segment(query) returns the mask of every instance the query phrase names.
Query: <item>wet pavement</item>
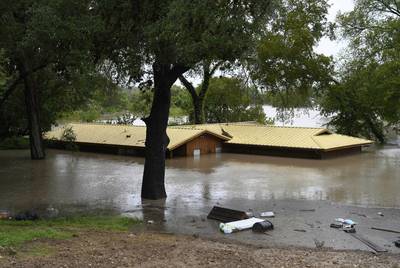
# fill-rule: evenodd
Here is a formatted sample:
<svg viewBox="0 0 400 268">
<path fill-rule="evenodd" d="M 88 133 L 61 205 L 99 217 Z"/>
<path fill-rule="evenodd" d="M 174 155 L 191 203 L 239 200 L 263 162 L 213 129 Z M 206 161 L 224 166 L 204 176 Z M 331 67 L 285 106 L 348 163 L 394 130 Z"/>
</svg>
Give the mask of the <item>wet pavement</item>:
<svg viewBox="0 0 400 268">
<path fill-rule="evenodd" d="M 154 221 L 154 224 L 144 224 L 146 229 L 168 232 L 199 235 L 217 239 L 226 239 L 268 246 L 296 246 L 313 247 L 320 242 L 327 248 L 369 250 L 366 246 L 344 232 L 328 227 L 335 217 L 351 218 L 359 223 L 357 231 L 375 243 L 394 253 L 400 253 L 399 249 L 394 247 L 393 242 L 400 234 L 370 230 L 372 226 L 400 230 L 400 196 L 400 148 L 393 146 L 365 152 L 361 154 L 328 160 L 311 160 L 248 155 L 223 154 L 202 156 L 198 159 L 190 158 L 175 158 L 167 161 L 166 181 L 168 197 L 165 201 L 144 202 L 139 198 L 144 158 L 139 158 L 89 153 L 74 153 L 49 149 L 47 159 L 43 161 L 29 161 L 29 151 L 0 151 L 0 210 L 21 211 L 25 209 L 55 207 L 62 213 L 105 211 L 120 213 Z M 218 222 L 205 219 L 213 204 L 258 213 L 264 211 L 274 211 L 277 216 L 271 220 L 276 229 L 267 235 L 246 231 L 229 235 L 218 233 Z M 305 209 L 315 209 L 315 211 L 301 211 Z M 383 212 L 384 216 L 379 216 L 377 212 Z"/>
</svg>

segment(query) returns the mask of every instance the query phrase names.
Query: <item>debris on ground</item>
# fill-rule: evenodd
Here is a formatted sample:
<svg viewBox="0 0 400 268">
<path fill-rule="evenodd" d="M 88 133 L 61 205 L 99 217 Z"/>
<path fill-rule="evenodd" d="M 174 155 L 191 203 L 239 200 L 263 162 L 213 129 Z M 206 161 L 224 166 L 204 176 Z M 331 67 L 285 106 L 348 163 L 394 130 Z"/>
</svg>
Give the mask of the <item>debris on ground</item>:
<svg viewBox="0 0 400 268">
<path fill-rule="evenodd" d="M 302 229 L 294 229 L 294 231 L 299 232 L 306 232 L 306 230 Z"/>
<path fill-rule="evenodd" d="M 355 230 L 354 225 L 344 225 L 343 227 L 343 231 L 347 233 L 356 233 L 356 228 Z"/>
<path fill-rule="evenodd" d="M 264 212 L 260 213 L 260 217 L 275 217 L 275 216 L 274 212 L 270 211 L 266 211 L 268 212 Z"/>
<path fill-rule="evenodd" d="M 400 248 L 400 240 L 398 240 L 394 242 L 395 246 Z"/>
<path fill-rule="evenodd" d="M 344 232 L 349 233 L 356 233 L 355 225 L 357 224 L 357 223 L 350 219 L 336 218 L 335 221 L 340 223 L 331 223 L 330 226 L 331 228 L 342 229 Z"/>
<path fill-rule="evenodd" d="M 248 219 L 236 221 L 225 223 L 220 223 L 219 227 L 222 232 L 226 234 L 232 233 L 232 232 L 244 230 L 252 228 L 255 223 L 262 222 L 265 220 L 253 217 Z"/>
<path fill-rule="evenodd" d="M 371 229 L 376 230 L 387 232 L 395 233 L 399 233 L 400 235 L 400 231 L 398 230 L 387 229 L 385 228 L 371 227 Z"/>
<path fill-rule="evenodd" d="M 350 219 L 336 218 L 335 221 L 338 222 L 342 223 L 346 225 L 356 225 L 357 223 Z"/>
<path fill-rule="evenodd" d="M 378 253 L 383 252 L 387 252 L 387 250 L 383 248 L 364 237 L 359 234 L 355 233 L 351 233 L 352 236 L 360 241 L 372 249 L 376 252 Z"/>
<path fill-rule="evenodd" d="M 367 215 L 355 212 L 351 212 L 351 214 L 356 215 L 361 217 L 365 217 L 366 219 Z"/>
<path fill-rule="evenodd" d="M 378 212 L 377 214 L 382 217 L 385 215 L 381 212 Z"/>
<path fill-rule="evenodd" d="M 318 239 L 314 238 L 314 243 L 317 249 L 318 248 L 319 249 L 323 247 L 325 242 L 323 241 L 319 241 Z"/>
<path fill-rule="evenodd" d="M 339 223 L 341 224 L 335 223 L 331 223 L 330 226 L 332 228 L 338 228 L 336 229 L 341 228 L 343 227 L 343 224 Z"/>
<path fill-rule="evenodd" d="M 39 215 L 35 212 L 31 211 L 26 211 L 26 212 L 18 214 L 17 214 L 12 218 L 17 221 L 34 221 L 39 219 Z"/>
<path fill-rule="evenodd" d="M 315 209 L 301 209 L 298 211 L 305 212 L 314 212 L 317 210 Z"/>
<path fill-rule="evenodd" d="M 274 228 L 273 224 L 269 221 L 267 220 L 263 220 L 265 221 L 255 223 L 252 227 L 252 231 L 254 232 L 263 233 L 270 230 L 273 230 Z"/>
<path fill-rule="evenodd" d="M 57 218 L 59 215 L 59 210 L 51 206 L 50 206 L 46 208 L 45 215 L 46 218 Z"/>
<path fill-rule="evenodd" d="M 11 213 L 7 211 L 0 211 L 0 220 L 6 219 L 10 219 L 11 217 Z"/>
<path fill-rule="evenodd" d="M 154 221 L 152 220 L 148 220 L 147 223 L 150 224 L 154 224 Z"/>
<path fill-rule="evenodd" d="M 254 213 L 251 211 L 247 211 L 246 214 L 249 218 L 254 216 Z"/>
<path fill-rule="evenodd" d="M 214 206 L 208 215 L 207 218 L 217 220 L 223 223 L 247 219 L 250 217 L 244 211 L 240 211 L 226 208 L 215 206 Z"/>
</svg>

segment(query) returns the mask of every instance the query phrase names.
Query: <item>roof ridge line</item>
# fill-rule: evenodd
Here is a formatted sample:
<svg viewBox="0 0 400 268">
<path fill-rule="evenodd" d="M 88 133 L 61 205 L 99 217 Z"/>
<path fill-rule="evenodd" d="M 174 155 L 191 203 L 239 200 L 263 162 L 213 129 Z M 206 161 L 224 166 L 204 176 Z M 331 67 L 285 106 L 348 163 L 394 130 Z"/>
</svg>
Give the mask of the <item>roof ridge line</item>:
<svg viewBox="0 0 400 268">
<path fill-rule="evenodd" d="M 63 126 L 70 125 L 70 124 L 85 125 L 96 125 L 103 126 L 124 127 L 145 127 L 147 126 L 139 125 L 134 125 L 116 124 L 110 124 L 98 122 L 68 122 L 70 123 L 63 124 Z"/>
</svg>

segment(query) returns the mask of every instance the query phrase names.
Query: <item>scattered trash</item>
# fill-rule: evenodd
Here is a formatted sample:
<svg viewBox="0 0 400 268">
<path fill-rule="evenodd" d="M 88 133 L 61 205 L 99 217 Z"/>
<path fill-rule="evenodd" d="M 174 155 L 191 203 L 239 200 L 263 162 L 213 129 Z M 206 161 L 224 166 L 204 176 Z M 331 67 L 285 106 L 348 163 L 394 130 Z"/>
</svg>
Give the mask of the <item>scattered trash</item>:
<svg viewBox="0 0 400 268">
<path fill-rule="evenodd" d="M 353 237 L 357 239 L 372 249 L 377 252 L 387 252 L 387 250 L 381 247 L 380 246 L 375 244 L 369 240 L 362 236 L 356 233 L 350 233 Z"/>
<path fill-rule="evenodd" d="M 154 221 L 152 220 L 148 220 L 147 223 L 150 224 L 154 224 Z"/>
<path fill-rule="evenodd" d="M 357 223 L 350 219 L 336 218 L 335 220 L 336 222 L 340 222 L 347 225 L 356 225 Z"/>
<path fill-rule="evenodd" d="M 395 246 L 400 248 L 400 240 L 398 240 L 394 242 Z"/>
<path fill-rule="evenodd" d="M 306 232 L 306 230 L 302 229 L 294 229 L 294 231 L 299 232 Z"/>
<path fill-rule="evenodd" d="M 0 220 L 6 219 L 10 219 L 11 218 L 11 214 L 7 211 L 0 211 Z"/>
<path fill-rule="evenodd" d="M 248 219 L 230 222 L 228 223 L 221 223 L 219 226 L 220 230 L 225 233 L 227 234 L 232 232 L 244 230 L 252 228 L 255 223 L 262 222 L 264 221 L 264 219 L 254 218 L 254 217 Z"/>
<path fill-rule="evenodd" d="M 341 228 L 343 227 L 343 224 L 332 223 L 331 225 L 330 223 L 330 227 L 333 228 L 338 228 L 336 229 Z"/>
<path fill-rule="evenodd" d="M 233 226 L 228 225 L 230 224 L 220 223 L 219 227 L 220 231 L 224 233 L 225 234 L 229 234 L 233 232 L 234 231 L 232 227 Z"/>
<path fill-rule="evenodd" d="M 382 217 L 385 215 L 381 212 L 378 212 L 377 214 Z"/>
<path fill-rule="evenodd" d="M 260 217 L 275 217 L 275 216 L 274 212 L 270 211 L 266 212 L 264 212 L 260 213 Z"/>
<path fill-rule="evenodd" d="M 400 231 L 396 230 L 381 228 L 375 227 L 371 227 L 371 229 L 376 230 L 395 233 L 400 233 Z"/>
<path fill-rule="evenodd" d="M 354 212 L 352 212 L 350 213 L 361 217 L 365 217 L 366 219 L 367 215 Z"/>
<path fill-rule="evenodd" d="M 357 224 L 357 223 L 350 219 L 336 218 L 335 221 L 340 223 L 331 223 L 330 226 L 332 228 L 340 229 L 341 228 L 344 232 L 349 233 L 356 233 L 355 225 Z"/>
<path fill-rule="evenodd" d="M 223 223 L 241 220 L 250 218 L 249 217 L 244 211 L 242 211 L 234 210 L 216 206 L 214 206 L 208 215 L 207 218 L 217 220 Z"/>
<path fill-rule="evenodd" d="M 355 230 L 354 225 L 344 225 L 343 227 L 343 231 L 347 233 L 356 233 L 356 228 Z"/>
<path fill-rule="evenodd" d="M 46 217 L 52 219 L 50 218 L 55 218 L 59 216 L 59 212 L 58 209 L 55 208 L 51 206 L 50 205 L 47 209 L 46 207 Z"/>
<path fill-rule="evenodd" d="M 324 241 L 320 241 L 316 239 L 314 239 L 314 242 L 317 249 L 318 247 L 318 249 L 323 247 L 324 245 Z"/>
<path fill-rule="evenodd" d="M 315 209 L 301 209 L 298 211 L 305 212 L 314 212 L 317 210 Z"/>
<path fill-rule="evenodd" d="M 38 220 L 39 218 L 38 214 L 35 212 L 30 211 L 26 211 L 25 213 L 18 214 L 14 216 L 14 219 L 17 221 L 28 221 L 26 220 L 33 221 Z"/>
<path fill-rule="evenodd" d="M 249 212 L 245 212 L 248 217 L 253 217 L 254 215 L 255 214 L 251 211 L 247 211 Z"/>
<path fill-rule="evenodd" d="M 255 223 L 252 227 L 252 231 L 254 232 L 263 233 L 270 230 L 274 229 L 274 228 L 273 224 L 269 221 L 267 220 L 263 220 L 265 221 Z"/>
</svg>

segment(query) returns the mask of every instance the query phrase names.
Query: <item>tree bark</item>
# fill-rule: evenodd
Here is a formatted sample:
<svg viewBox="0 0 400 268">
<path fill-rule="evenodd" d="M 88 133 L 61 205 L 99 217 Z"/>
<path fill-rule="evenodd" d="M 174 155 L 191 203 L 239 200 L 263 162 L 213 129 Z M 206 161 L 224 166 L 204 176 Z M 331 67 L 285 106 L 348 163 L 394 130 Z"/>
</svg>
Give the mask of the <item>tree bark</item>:
<svg viewBox="0 0 400 268">
<path fill-rule="evenodd" d="M 182 75 L 178 77 L 180 78 L 179 79 L 187 90 L 190 93 L 194 110 L 194 123 L 196 124 L 200 124 L 204 123 L 203 108 L 204 102 L 204 98 L 200 98 L 200 95 L 198 95 L 193 85 Z"/>
<path fill-rule="evenodd" d="M 177 78 L 168 65 L 153 63 L 154 83 L 154 95 L 150 116 L 144 119 L 146 126 L 145 159 L 141 196 L 145 199 L 152 199 L 154 200 L 166 198 L 165 183 L 165 166 L 166 150 L 169 143 L 169 139 L 166 132 L 168 121 L 171 98 L 171 87 Z"/>
<path fill-rule="evenodd" d="M 191 95 L 194 111 L 194 124 L 204 124 L 206 121 L 204 114 L 204 105 L 205 97 L 209 87 L 210 80 L 212 76 L 215 72 L 223 63 L 222 61 L 215 63 L 211 69 L 211 62 L 204 62 L 202 68 L 203 66 L 203 78 L 199 93 L 197 93 L 193 85 L 182 75 L 179 76 L 179 79 Z"/>
<path fill-rule="evenodd" d="M 24 75 L 24 90 L 26 109 L 28 122 L 30 145 L 31 159 L 35 160 L 44 159 L 45 157 L 45 153 L 42 135 L 40 120 L 39 104 L 38 99 L 38 95 L 36 85 L 31 75 Z"/>
<path fill-rule="evenodd" d="M 194 123 L 197 124 L 203 124 L 204 122 L 204 99 L 197 96 L 194 98 L 192 98 L 192 100 L 194 108 Z"/>
</svg>

